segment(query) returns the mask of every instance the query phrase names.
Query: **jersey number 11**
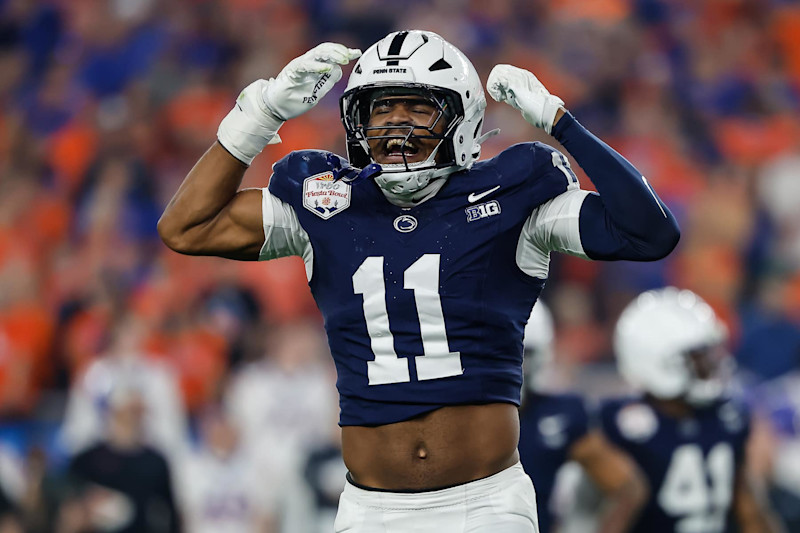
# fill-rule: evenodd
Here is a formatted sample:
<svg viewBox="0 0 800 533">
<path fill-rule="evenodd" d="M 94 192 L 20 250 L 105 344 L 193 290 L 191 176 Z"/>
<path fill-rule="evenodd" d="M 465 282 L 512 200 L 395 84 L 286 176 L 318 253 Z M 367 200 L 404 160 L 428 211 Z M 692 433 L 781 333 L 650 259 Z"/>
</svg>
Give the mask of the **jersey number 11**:
<svg viewBox="0 0 800 533">
<path fill-rule="evenodd" d="M 415 357 L 418 380 L 428 380 L 461 375 L 463 371 L 459 352 L 450 351 L 439 292 L 439 276 L 440 254 L 425 254 L 404 271 L 404 288 L 414 292 L 423 349 L 423 354 Z M 411 382 L 408 359 L 397 356 L 394 345 L 394 339 L 389 326 L 389 317 L 387 311 L 383 256 L 372 256 L 365 259 L 353 275 L 354 293 L 363 295 L 363 308 L 372 351 L 375 358 L 367 363 L 369 385 Z"/>
</svg>

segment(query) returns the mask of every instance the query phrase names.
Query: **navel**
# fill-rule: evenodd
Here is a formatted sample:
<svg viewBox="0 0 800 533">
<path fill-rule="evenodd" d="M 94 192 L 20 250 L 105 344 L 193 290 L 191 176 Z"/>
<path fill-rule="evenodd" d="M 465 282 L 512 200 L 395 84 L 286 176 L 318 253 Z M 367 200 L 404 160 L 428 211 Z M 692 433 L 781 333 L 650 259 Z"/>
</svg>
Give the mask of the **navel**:
<svg viewBox="0 0 800 533">
<path fill-rule="evenodd" d="M 423 460 L 427 458 L 428 454 L 427 450 L 422 442 L 417 446 L 416 453 L 416 458 L 421 459 Z"/>
</svg>

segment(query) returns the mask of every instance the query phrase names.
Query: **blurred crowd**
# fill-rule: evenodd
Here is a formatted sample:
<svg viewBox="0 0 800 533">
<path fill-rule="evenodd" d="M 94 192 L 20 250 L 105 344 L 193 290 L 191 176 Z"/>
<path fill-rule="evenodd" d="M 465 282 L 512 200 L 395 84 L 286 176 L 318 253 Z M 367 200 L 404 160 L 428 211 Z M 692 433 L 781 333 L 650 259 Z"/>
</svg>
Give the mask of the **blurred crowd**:
<svg viewBox="0 0 800 533">
<path fill-rule="evenodd" d="M 155 230 L 158 217 L 185 174 L 214 140 L 217 127 L 241 88 L 257 78 L 275 76 L 288 61 L 324 40 L 364 49 L 395 28 L 433 29 L 467 53 L 484 80 L 494 63 L 508 63 L 532 70 L 580 121 L 637 165 L 681 221 L 683 239 L 669 259 L 651 264 L 593 263 L 567 257 L 555 257 L 544 296 L 556 315 L 560 385 L 573 388 L 591 376 L 611 374 L 610 334 L 619 311 L 639 291 L 669 284 L 692 289 L 708 301 L 728 324 L 743 387 L 772 429 L 776 482 L 785 493 L 800 494 L 800 360 L 800 2 L 789 0 L 424 0 L 395 4 L 365 0 L 0 0 L 0 509 L 16 509 L 0 527 L 6 531 L 314 531 L 316 517 L 327 524 L 343 479 L 343 466 L 336 461 L 336 396 L 320 318 L 309 292 L 301 259 L 289 258 L 262 264 L 178 256 L 162 245 Z M 267 186 L 271 164 L 294 149 L 311 148 L 345 151 L 338 107 L 339 86 L 310 113 L 288 122 L 281 130 L 282 144 L 268 146 L 245 176 L 245 187 Z M 487 157 L 516 142 L 549 139 L 526 124 L 512 108 L 489 102 L 485 130 L 500 127 L 502 133 L 484 144 Z M 616 391 L 614 377 L 592 381 L 598 394 Z M 156 493 L 144 518 L 132 510 Z M 133 484 L 108 490 L 111 477 Z"/>
</svg>

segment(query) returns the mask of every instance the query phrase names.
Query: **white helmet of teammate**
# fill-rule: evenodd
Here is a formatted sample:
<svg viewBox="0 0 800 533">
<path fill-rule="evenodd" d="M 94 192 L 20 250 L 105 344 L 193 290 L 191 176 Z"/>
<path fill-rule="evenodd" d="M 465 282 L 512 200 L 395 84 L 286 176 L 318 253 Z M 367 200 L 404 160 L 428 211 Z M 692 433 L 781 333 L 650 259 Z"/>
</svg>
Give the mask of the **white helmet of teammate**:
<svg viewBox="0 0 800 533">
<path fill-rule="evenodd" d="M 375 162 L 367 142 L 368 122 L 372 103 L 378 94 L 384 95 L 390 92 L 419 94 L 433 102 L 439 108 L 439 115 L 429 127 L 396 126 L 397 132 L 389 136 L 407 141 L 416 137 L 441 139 L 439 144 L 427 160 L 414 163 L 406 162 L 382 166 L 382 173 L 375 178 L 376 183 L 390 194 L 404 196 L 412 194 L 426 187 L 431 180 L 464 169 L 469 169 L 480 154 L 481 136 L 486 100 L 480 79 L 474 66 L 462 52 L 434 32 L 411 30 L 391 33 L 367 49 L 355 65 L 340 103 L 341 116 L 346 131 L 348 157 L 352 165 L 361 168 Z M 441 120 L 446 121 L 443 134 L 434 133 L 433 128 Z"/>
<path fill-rule="evenodd" d="M 523 344 L 524 352 L 524 383 L 527 388 L 534 391 L 544 390 L 547 376 L 554 358 L 553 344 L 554 340 L 554 323 L 552 315 L 545 303 L 540 300 L 534 306 L 525 328 Z"/>
<path fill-rule="evenodd" d="M 629 383 L 661 399 L 681 399 L 698 406 L 711 402 L 723 392 L 724 383 L 722 370 L 730 359 L 720 345 L 727 339 L 727 330 L 707 303 L 692 291 L 669 287 L 642 293 L 625 308 L 617 322 L 614 338 L 614 346 L 620 373 Z"/>
</svg>

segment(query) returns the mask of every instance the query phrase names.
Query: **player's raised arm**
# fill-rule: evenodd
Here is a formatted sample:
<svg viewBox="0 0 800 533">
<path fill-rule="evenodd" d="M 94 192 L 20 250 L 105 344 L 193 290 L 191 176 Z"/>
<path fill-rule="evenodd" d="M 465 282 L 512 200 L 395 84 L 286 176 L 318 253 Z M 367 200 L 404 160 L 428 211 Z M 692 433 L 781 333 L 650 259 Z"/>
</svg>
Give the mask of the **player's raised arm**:
<svg viewBox="0 0 800 533">
<path fill-rule="evenodd" d="M 680 235 L 677 223 L 670 212 L 640 172 L 622 156 L 587 130 L 565 110 L 561 99 L 549 93 L 534 75 L 527 71 L 510 65 L 496 65 L 490 74 L 487 83 L 487 91 L 497 101 L 504 101 L 519 111 L 528 122 L 554 136 L 569 152 L 581 166 L 597 188 L 599 195 L 585 193 L 580 204 L 558 206 L 559 216 L 573 217 L 572 209 L 579 210 L 580 252 L 592 259 L 658 260 L 669 254 L 677 244 Z"/>
<path fill-rule="evenodd" d="M 324 43 L 292 61 L 273 79 L 255 81 L 242 91 L 233 108 L 220 124 L 217 142 L 204 154 L 187 176 L 165 210 L 158 224 L 158 231 L 164 242 L 176 252 L 194 255 L 215 255 L 244 260 L 257 260 L 266 236 L 262 222 L 262 191 L 258 189 L 239 190 L 245 170 L 266 145 L 281 142 L 277 132 L 283 122 L 310 110 L 342 76 L 341 66 L 360 56 L 361 52 L 335 43 Z"/>
</svg>

